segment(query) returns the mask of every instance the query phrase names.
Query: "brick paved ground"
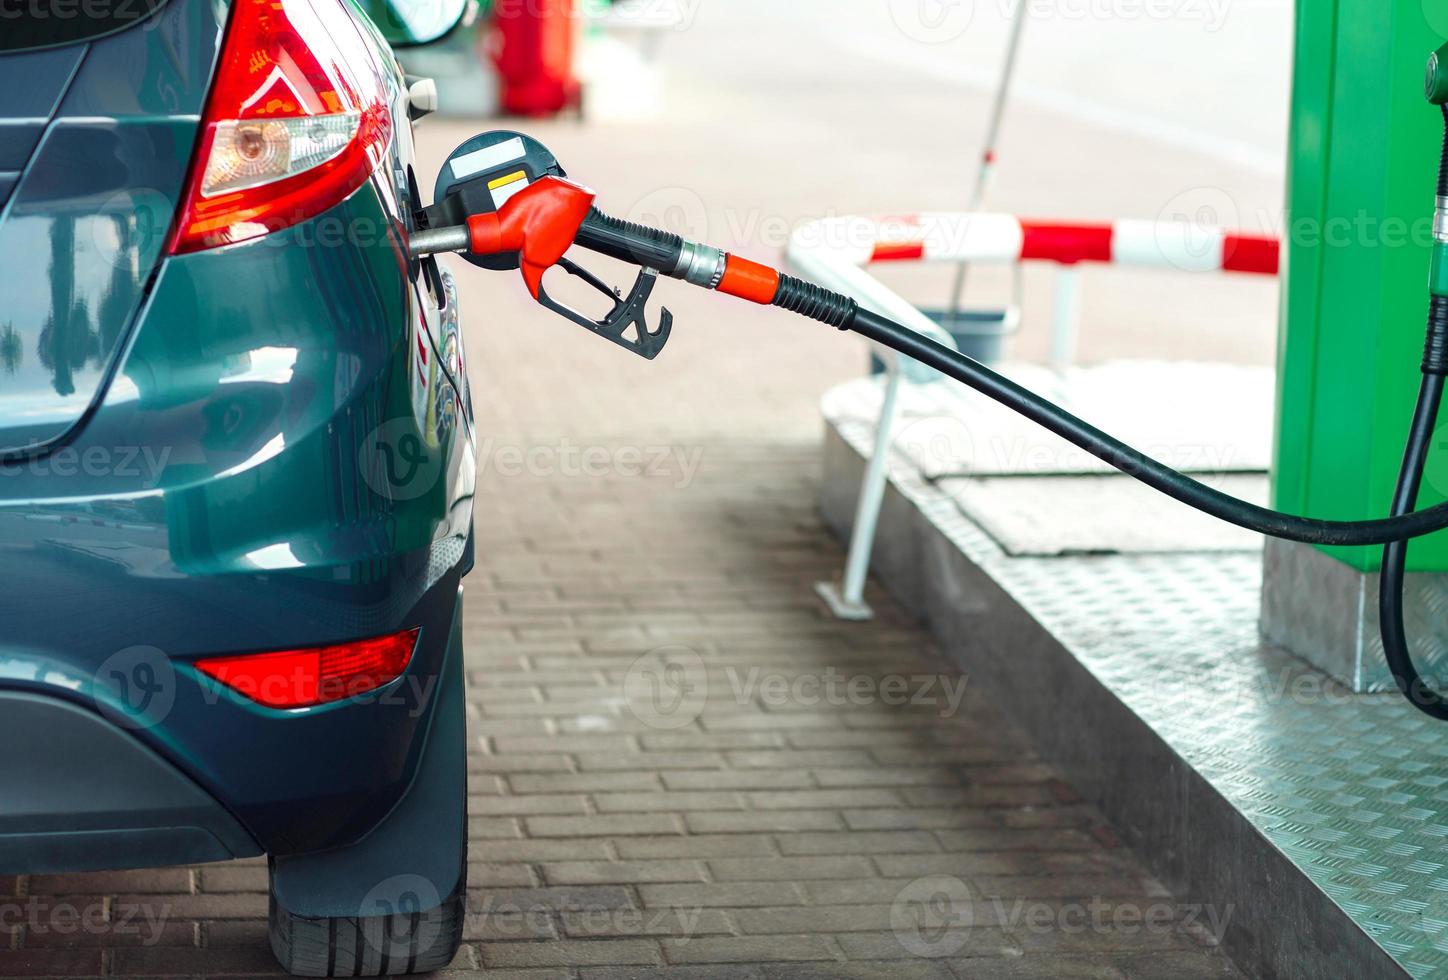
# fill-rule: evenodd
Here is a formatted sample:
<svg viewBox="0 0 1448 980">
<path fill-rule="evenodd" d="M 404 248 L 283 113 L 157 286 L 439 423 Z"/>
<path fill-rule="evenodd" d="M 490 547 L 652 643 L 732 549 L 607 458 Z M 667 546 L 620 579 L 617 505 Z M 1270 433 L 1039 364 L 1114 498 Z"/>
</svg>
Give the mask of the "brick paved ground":
<svg viewBox="0 0 1448 980">
<path fill-rule="evenodd" d="M 816 452 L 805 445 L 714 442 L 680 450 L 701 453 L 699 472 L 684 486 L 675 474 L 581 478 L 484 474 L 498 504 L 482 540 L 489 564 L 469 586 L 475 856 L 471 955 L 479 966 L 542 969 L 526 976 L 956 977 L 1214 977 L 1235 975 L 1226 961 L 1179 928 L 1140 928 L 1134 911 L 1168 912 L 1175 901 L 1121 848 L 1095 812 L 1030 751 L 983 692 L 969 689 L 952 709 L 962 681 L 885 596 L 871 596 L 881 618 L 869 625 L 843 625 L 823 616 L 810 584 L 837 571 L 841 554 L 814 515 Z M 480 913 L 509 904 L 538 911 L 527 936 Z M 914 926 L 941 892 L 956 901 L 941 935 Z"/>
<path fill-rule="evenodd" d="M 471 911 L 457 970 L 526 978 L 718 977 L 1221 977 L 1235 975 L 1138 865 L 1085 803 L 1027 748 L 985 696 L 942 665 L 926 636 L 881 595 L 871 597 L 882 615 L 873 625 L 842 625 L 822 616 L 809 584 L 837 569 L 841 551 L 814 516 L 816 451 L 792 443 L 714 443 L 677 447 L 699 464 L 690 480 L 677 470 L 640 478 L 625 465 L 596 480 L 552 471 L 540 462 L 524 476 L 498 460 L 485 469 L 478 528 L 482 565 L 469 582 L 466 627 L 470 673 Z M 18 931 L 0 960 L 0 975 L 275 973 L 265 941 L 265 871 L 260 861 L 206 868 L 25 878 L 0 883 L 5 893 L 112 917 L 113 925 L 69 933 Z M 120 920 L 138 907 L 159 921 Z"/>
</svg>

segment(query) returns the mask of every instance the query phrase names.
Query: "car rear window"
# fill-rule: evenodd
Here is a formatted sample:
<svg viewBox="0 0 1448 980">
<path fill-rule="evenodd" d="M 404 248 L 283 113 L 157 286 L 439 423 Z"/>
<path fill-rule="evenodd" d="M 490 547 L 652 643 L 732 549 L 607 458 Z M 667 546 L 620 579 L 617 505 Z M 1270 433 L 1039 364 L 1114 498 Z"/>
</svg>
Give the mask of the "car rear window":
<svg viewBox="0 0 1448 980">
<path fill-rule="evenodd" d="M 166 4 L 169 0 L 0 0 L 0 53 L 61 46 L 83 42 L 128 29 L 148 19 Z"/>
</svg>

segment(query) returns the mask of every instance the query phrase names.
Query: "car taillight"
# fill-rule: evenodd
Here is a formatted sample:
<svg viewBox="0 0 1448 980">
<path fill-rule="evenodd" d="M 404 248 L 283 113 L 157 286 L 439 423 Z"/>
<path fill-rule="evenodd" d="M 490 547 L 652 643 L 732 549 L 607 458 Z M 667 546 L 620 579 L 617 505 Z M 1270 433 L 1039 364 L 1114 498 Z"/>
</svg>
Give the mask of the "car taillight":
<svg viewBox="0 0 1448 980">
<path fill-rule="evenodd" d="M 333 645 L 247 655 L 204 658 L 193 663 L 198 670 L 251 700 L 271 708 L 300 708 L 351 698 L 379 688 L 404 673 L 411 659 L 420 630 L 412 629 L 380 637 Z"/>
<path fill-rule="evenodd" d="M 392 136 L 392 119 L 381 79 L 341 0 L 234 0 L 213 84 L 202 121 L 198 150 L 170 245 L 172 253 L 188 252 L 251 239 L 307 219 L 338 203 L 363 184 L 385 156 Z"/>
</svg>

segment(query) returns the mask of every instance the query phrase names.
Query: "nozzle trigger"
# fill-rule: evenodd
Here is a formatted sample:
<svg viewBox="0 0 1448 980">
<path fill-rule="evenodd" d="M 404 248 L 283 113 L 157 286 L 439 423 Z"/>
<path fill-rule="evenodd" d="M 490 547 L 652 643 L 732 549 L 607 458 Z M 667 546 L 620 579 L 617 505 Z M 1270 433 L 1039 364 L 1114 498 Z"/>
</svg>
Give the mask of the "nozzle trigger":
<svg viewBox="0 0 1448 980">
<path fill-rule="evenodd" d="M 586 329 L 647 359 L 653 359 L 663 348 L 671 332 L 673 315 L 667 308 L 661 308 L 658 327 L 652 330 L 647 321 L 647 302 L 657 281 L 657 271 L 646 268 L 641 270 L 627 297 L 620 298 L 620 291 L 610 287 L 587 270 L 566 258 L 561 258 L 556 264 L 569 274 L 579 278 L 612 300 L 614 305 L 609 314 L 601 320 L 595 320 L 551 298 L 540 282 L 537 291 L 538 303 Z M 631 327 L 634 337 L 628 336 Z"/>
</svg>

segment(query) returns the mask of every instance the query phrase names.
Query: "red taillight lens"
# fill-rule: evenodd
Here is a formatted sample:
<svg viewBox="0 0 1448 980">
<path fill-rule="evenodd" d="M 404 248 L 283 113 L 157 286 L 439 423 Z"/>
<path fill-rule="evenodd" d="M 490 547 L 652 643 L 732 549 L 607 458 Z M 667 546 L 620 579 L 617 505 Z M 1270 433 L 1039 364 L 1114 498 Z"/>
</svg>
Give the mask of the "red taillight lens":
<svg viewBox="0 0 1448 980">
<path fill-rule="evenodd" d="M 385 156 L 392 134 L 391 115 L 380 76 L 341 0 L 234 0 L 214 82 L 203 118 L 197 154 L 169 249 L 184 253 L 250 239 L 307 219 L 338 203 L 366 181 Z"/>
<path fill-rule="evenodd" d="M 420 630 L 412 629 L 380 637 L 335 645 L 239 656 L 214 657 L 196 661 L 194 667 L 233 690 L 265 706 L 276 708 L 299 708 L 355 697 L 385 685 L 403 673 L 410 662 Z"/>
</svg>

